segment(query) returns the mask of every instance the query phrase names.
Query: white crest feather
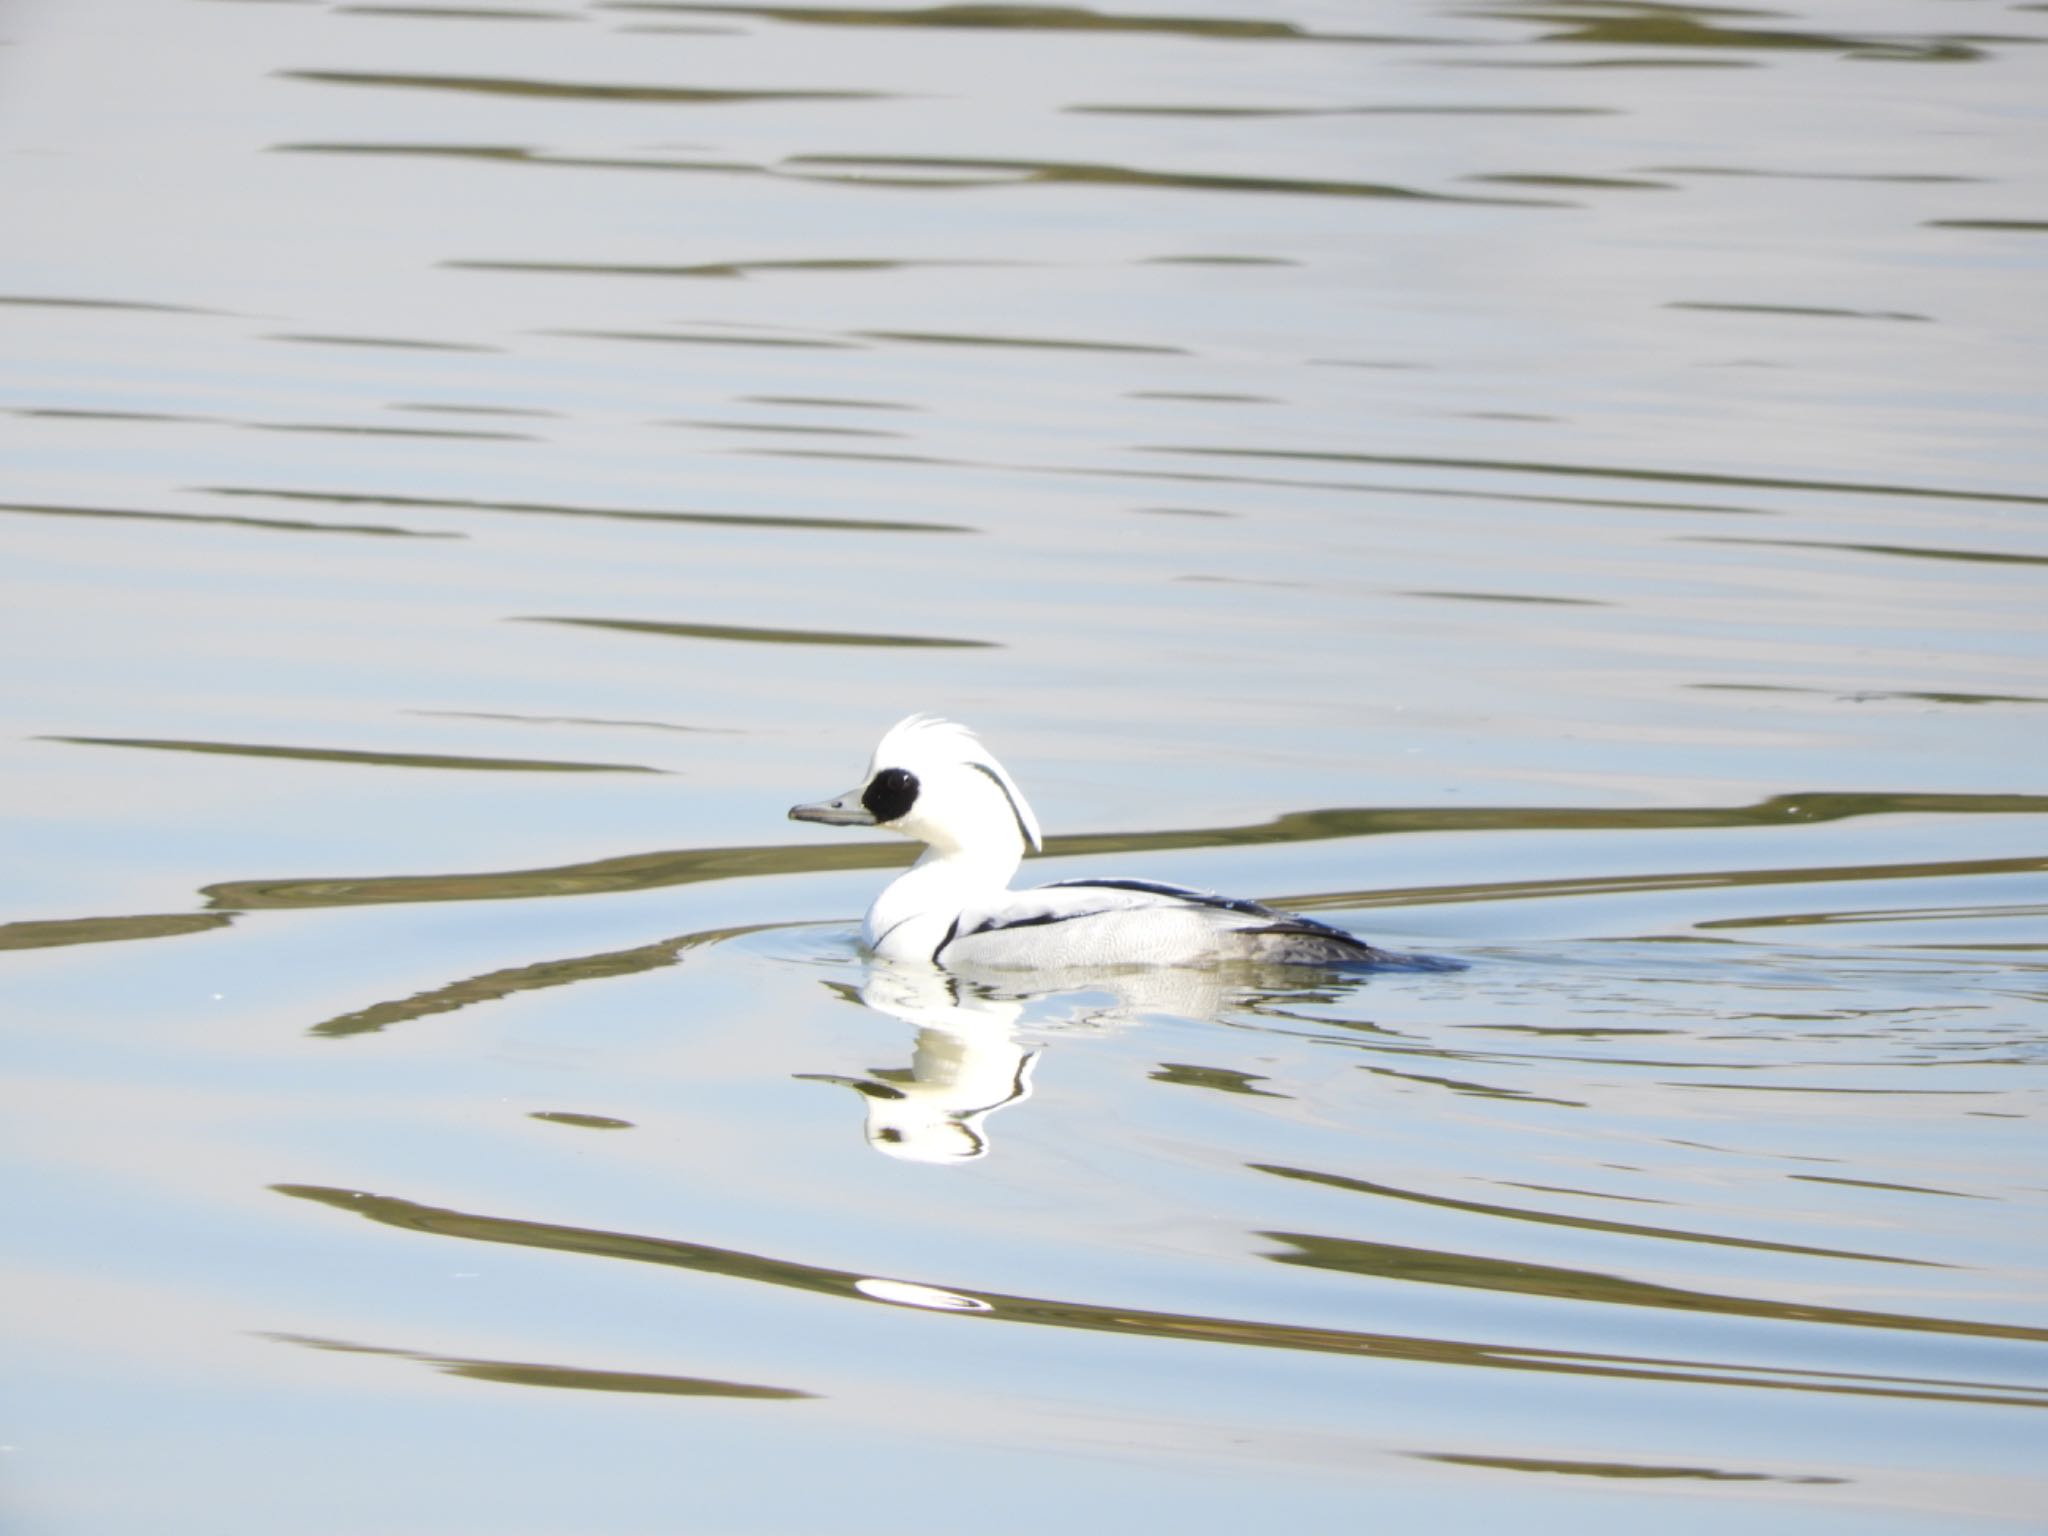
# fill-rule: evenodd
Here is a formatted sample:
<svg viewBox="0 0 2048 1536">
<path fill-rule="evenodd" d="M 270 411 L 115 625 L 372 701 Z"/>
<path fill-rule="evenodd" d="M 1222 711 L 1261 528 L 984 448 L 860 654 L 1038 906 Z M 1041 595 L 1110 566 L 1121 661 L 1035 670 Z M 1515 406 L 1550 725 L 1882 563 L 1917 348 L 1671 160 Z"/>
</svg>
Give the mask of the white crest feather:
<svg viewBox="0 0 2048 1536">
<path fill-rule="evenodd" d="M 970 728 L 935 715 L 918 712 L 903 719 L 886 732 L 869 763 L 868 777 L 887 767 L 903 767 L 917 772 L 919 763 L 949 762 L 971 765 L 988 773 L 1003 791 L 1015 813 L 1020 832 L 1033 851 L 1042 851 L 1042 832 L 1034 813 L 1015 781 Z"/>
</svg>

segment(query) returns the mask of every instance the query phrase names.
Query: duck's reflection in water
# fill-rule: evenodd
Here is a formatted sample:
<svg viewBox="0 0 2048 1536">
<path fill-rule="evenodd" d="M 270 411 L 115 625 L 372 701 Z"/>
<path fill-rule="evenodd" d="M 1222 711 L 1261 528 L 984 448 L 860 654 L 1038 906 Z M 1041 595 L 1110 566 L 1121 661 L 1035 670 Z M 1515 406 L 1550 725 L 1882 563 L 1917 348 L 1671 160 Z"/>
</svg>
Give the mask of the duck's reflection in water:
<svg viewBox="0 0 2048 1536">
<path fill-rule="evenodd" d="M 802 1079 L 840 1084 L 863 1095 L 867 1144 L 892 1158 L 929 1163 L 962 1163 L 986 1157 L 992 1149 L 986 1122 L 996 1112 L 1031 1096 L 1033 1070 L 1043 1047 L 1020 1039 L 1027 1022 L 1031 1035 L 1123 1025 L 1150 1016 L 1215 1019 L 1235 1010 L 1270 1012 L 1277 1001 L 1328 1001 L 1329 989 L 1303 989 L 1301 970 L 1292 969 L 1286 986 L 1258 984 L 1277 981 L 1268 968 L 1144 968 L 1018 973 L 949 972 L 875 962 L 859 989 L 845 988 L 848 996 L 916 1027 L 909 1067 L 870 1069 L 865 1077 L 801 1073 Z M 1337 988 L 1356 984 L 1355 979 L 1333 979 Z"/>
<path fill-rule="evenodd" d="M 984 1122 L 997 1110 L 1030 1096 L 1030 1075 L 1039 1052 L 1020 1043 L 1015 1030 L 1029 995 L 1001 995 L 952 974 L 877 963 L 858 990 L 859 1001 L 917 1027 L 909 1068 L 873 1069 L 862 1079 L 826 1074 L 799 1074 L 807 1079 L 850 1086 L 864 1097 L 866 1141 L 876 1150 L 904 1160 L 934 1163 L 966 1162 L 986 1156 L 990 1148 Z"/>
</svg>

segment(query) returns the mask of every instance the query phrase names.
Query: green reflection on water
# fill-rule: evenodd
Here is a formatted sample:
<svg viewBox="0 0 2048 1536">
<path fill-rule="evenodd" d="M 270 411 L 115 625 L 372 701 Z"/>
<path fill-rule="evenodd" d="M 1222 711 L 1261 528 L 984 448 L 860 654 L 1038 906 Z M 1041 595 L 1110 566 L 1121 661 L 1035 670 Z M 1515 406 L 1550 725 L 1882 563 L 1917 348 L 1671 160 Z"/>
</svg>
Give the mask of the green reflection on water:
<svg viewBox="0 0 2048 1536">
<path fill-rule="evenodd" d="M 1504 807 L 1342 808 L 1287 813 L 1264 823 L 1236 827 L 1049 837 L 1046 857 L 1275 844 L 1418 832 L 1549 830 L 1659 830 L 1811 824 L 1876 814 L 2048 814 L 2048 796 L 1820 792 L 1779 796 L 1741 807 L 1595 809 L 1572 807 Z M 241 909 L 547 897 L 645 890 L 721 879 L 896 867 L 910 862 L 915 851 L 899 843 L 839 842 L 695 849 L 635 854 L 543 869 L 454 874 L 226 881 L 201 891 L 214 908 Z M 1360 905 L 1483 899 L 1486 895 L 1579 894 L 1621 889 L 1732 885 L 1954 873 L 2018 872 L 2042 868 L 2048 859 L 2023 859 L 1805 870 L 1723 871 L 1694 874 L 1452 886 L 1288 899 L 1289 904 Z"/>
<path fill-rule="evenodd" d="M 54 735 L 35 738 L 62 743 L 363 765 L 473 771 L 661 774 L 664 770 L 637 765 L 425 754 L 140 738 Z"/>
<path fill-rule="evenodd" d="M 704 881 L 787 873 L 892 867 L 910 862 L 911 849 L 876 843 L 838 843 L 801 847 L 749 847 L 636 854 L 549 869 L 493 873 L 387 877 L 227 881 L 204 888 L 210 907 L 229 909 L 351 905 L 417 901 L 457 901 L 594 894 L 652 889 Z"/>
<path fill-rule="evenodd" d="M 816 337 L 782 336 L 740 332 L 670 332 L 564 328 L 546 331 L 539 334 L 583 339 L 666 345 L 726 346 L 786 350 L 855 350 L 860 344 L 848 341 Z"/>
<path fill-rule="evenodd" d="M 1469 181 L 1493 184 L 1521 185 L 1590 190 L 1676 190 L 1674 184 L 1637 178 L 1605 177 L 1560 173 L 1525 172 L 1476 174 L 1462 178 Z"/>
<path fill-rule="evenodd" d="M 690 2 L 686 0 L 611 0 L 602 8 L 621 11 L 750 16 L 802 25 L 1070 32 L 1146 33 L 1243 41 L 1287 41 L 1361 43 L 1426 43 L 1447 41 L 1430 38 L 1316 33 L 1290 22 L 1227 16 L 1158 15 L 1102 12 L 1082 7 L 1018 4 L 953 4 L 903 8 L 752 5 Z"/>
<path fill-rule="evenodd" d="M 1848 692 L 1812 687 L 1748 683 L 1690 683 L 1682 686 L 1700 691 L 1778 693 L 1832 696 L 1842 702 L 1856 703 L 1891 699 L 1958 705 L 2014 704 L 2048 704 L 2048 696 L 1978 693 L 1937 690 L 1866 689 Z"/>
<path fill-rule="evenodd" d="M 1868 319 L 1913 322 L 1931 322 L 1932 317 L 1910 312 L 1847 309 L 1833 307 L 1704 301 L 1675 301 L 1665 304 L 1665 308 L 1677 310 L 1817 318 Z"/>
<path fill-rule="evenodd" d="M 348 492 L 269 487 L 211 486 L 197 488 L 208 495 L 339 505 L 371 505 L 472 512 L 571 517 L 743 527 L 868 532 L 965 533 L 979 531 L 966 525 L 918 520 L 847 519 L 806 516 L 598 507 L 568 504 L 422 496 L 397 493 Z"/>
<path fill-rule="evenodd" d="M 799 1390 L 704 1378 L 458 1357 L 289 1334 L 266 1334 L 272 1340 L 332 1352 L 388 1356 L 425 1363 L 448 1375 L 503 1384 L 588 1391 L 772 1400 L 814 1399 L 817 1394 Z"/>
<path fill-rule="evenodd" d="M 169 303 L 84 297 L 35 295 L 0 295 L 0 305 L 121 311 L 126 312 L 222 316 L 225 312 Z"/>
<path fill-rule="evenodd" d="M 226 418 L 193 414 L 105 409 L 50 407 L 19 407 L 12 409 L 12 414 L 37 419 L 72 420 L 139 423 L 201 424 L 222 422 Z"/>
<path fill-rule="evenodd" d="M 930 156 L 816 153 L 791 156 L 781 164 L 792 167 L 842 167 L 842 171 L 799 172 L 813 177 L 856 183 L 979 187 L 989 185 L 989 173 L 1006 173 L 1018 183 L 1073 184 L 1232 192 L 1277 193 L 1472 204 L 1543 207 L 1570 206 L 1550 200 L 1474 196 L 1430 192 L 1392 184 L 1340 180 L 1147 170 L 1102 163 Z M 958 172 L 964 179 L 947 183 L 923 175 L 899 181 L 860 173 L 863 166 L 885 171 Z"/>
<path fill-rule="evenodd" d="M 1151 1080 L 1168 1084 L 1197 1087 L 1241 1095 L 1285 1099 L 1293 1096 L 1273 1092 L 1255 1085 L 1268 1080 L 1264 1075 L 1226 1068 L 1167 1062 L 1147 1074 Z"/>
<path fill-rule="evenodd" d="M 377 1032 L 395 1023 L 446 1012 L 518 993 L 635 974 L 675 964 L 689 950 L 779 925 L 756 925 L 706 931 L 632 948 L 503 969 L 335 1017 L 312 1027 L 308 1033 L 330 1038 Z"/>
<path fill-rule="evenodd" d="M 905 402 L 876 399 L 805 395 L 748 395 L 736 397 L 748 403 L 813 408 L 871 411 L 920 412 L 922 407 Z"/>
<path fill-rule="evenodd" d="M 850 333 L 863 338 L 924 344 L 1158 355 L 1187 355 L 1180 347 L 1094 340 L 895 330 L 870 330 Z"/>
<path fill-rule="evenodd" d="M 1364 464 L 1472 470 L 1480 472 L 1634 480 L 1667 483 L 1828 492 L 1873 496 L 1903 497 L 2048 507 L 2048 495 L 1970 490 L 1957 488 L 1738 475 L 1625 466 L 1328 451 L 1194 445 L 1163 445 L 1141 448 L 1145 452 L 1319 463 Z"/>
<path fill-rule="evenodd" d="M 2048 697 L 2028 695 L 1986 694 L 1931 690 L 1882 690 L 1871 692 L 1860 692 L 1844 696 L 1848 700 L 1857 702 L 1873 698 L 1893 698 L 1924 702 L 1965 705 L 2006 704 L 2048 704 Z"/>
<path fill-rule="evenodd" d="M 316 142 L 278 144 L 269 147 L 274 153 L 339 154 L 374 156 L 424 156 L 466 158 L 520 162 L 533 158 L 535 152 L 524 146 L 505 145 L 441 143 L 437 144 Z"/>
<path fill-rule="evenodd" d="M 526 616 L 513 622 L 544 623 L 674 637 L 771 644 L 906 648 L 1000 648 L 996 642 L 943 637 L 780 629 L 742 626 L 582 617 Z"/>
<path fill-rule="evenodd" d="M 1911 559 L 2023 565 L 2048 565 L 2048 555 L 1839 541 L 1763 538 L 1700 535 L 1687 537 L 1682 541 L 1689 542 L 1793 548 L 1804 548 L 1872 554 Z"/>
<path fill-rule="evenodd" d="M 1246 1165 L 1256 1171 L 1346 1191 L 1505 1219 L 1664 1240 L 1744 1248 L 1866 1262 L 1936 1268 L 1954 1268 L 1938 1262 L 1878 1254 L 1689 1231 L 1477 1202 L 1407 1190 L 1343 1176 L 1272 1164 L 1254 1163 Z"/>
<path fill-rule="evenodd" d="M 659 731 L 698 735 L 735 735 L 744 733 L 732 728 L 711 727 L 642 719 L 618 719 L 582 716 L 537 715 L 507 712 L 449 709 L 411 709 L 404 713 L 429 717 L 478 720 L 525 724 L 562 725 Z"/>
<path fill-rule="evenodd" d="M 645 852 L 541 869 L 425 875 L 252 879 L 219 882 L 202 888 L 209 914 L 17 922 L 0 928 L 0 949 L 174 935 L 213 927 L 227 911 L 540 898 L 641 891 L 717 880 L 902 867 L 915 850 L 895 842 L 827 842 Z M 1784 825 L 1893 814 L 2040 814 L 2048 811 L 2048 796 L 1816 793 L 1775 797 L 1746 807 L 1602 809 L 1525 807 L 1484 808 L 1336 809 L 1290 813 L 1250 826 L 1054 837 L 1047 840 L 1046 857 L 1256 845 L 1419 832 L 1660 829 Z M 2048 869 L 2048 855 L 2004 859 L 1582 877 L 1292 895 L 1273 898 L 1293 909 L 1346 909 L 1609 894 L 1624 892 L 2029 873 Z M 691 947 L 694 937 L 617 953 L 512 969 L 422 995 L 445 1000 L 439 1008 L 418 1000 L 384 1005 L 321 1027 L 322 1033 L 344 1034 L 479 999 L 509 978 L 546 974 L 579 980 L 578 966 L 603 975 L 608 965 L 669 964 L 669 946 Z M 507 760 L 456 760 L 456 766 Z"/>
<path fill-rule="evenodd" d="M 448 158 L 561 169 L 602 169 L 767 175 L 768 167 L 750 162 L 556 154 L 514 145 L 435 143 L 292 142 L 270 146 L 274 153 L 399 157 Z"/>
<path fill-rule="evenodd" d="M 1648 173 L 1774 179 L 1942 185 L 1980 183 L 1986 179 L 1976 176 L 1942 173 L 1898 172 L 1805 171 L 1717 165 L 1686 164 L 1682 165 L 1655 165 L 1644 168 Z"/>
<path fill-rule="evenodd" d="M 1787 1174 L 1787 1178 L 1800 1181 L 1879 1190 L 1896 1193 L 1907 1193 L 1955 1199 L 1986 1200 L 1993 1197 L 1930 1187 L 1836 1176 L 1805 1174 Z"/>
<path fill-rule="evenodd" d="M 443 341 L 437 339 L 359 335 L 300 333 L 272 333 L 265 336 L 265 340 L 297 344 L 416 351 L 485 354 L 501 352 L 502 348 L 479 344 Z"/>
<path fill-rule="evenodd" d="M 1922 908 L 1868 908 L 1839 911 L 1802 912 L 1704 920 L 1693 925 L 1700 930 L 1797 927 L 1835 924 L 1912 923 L 1931 919 L 1958 919 L 2048 917 L 2048 904 L 2015 902 L 2003 904 L 1981 903 Z M 2018 861 L 2019 871 L 1997 871 L 2009 873 L 2048 868 L 2048 860 Z"/>
<path fill-rule="evenodd" d="M 1300 909 L 1419 905 L 1697 889 L 1882 880 L 1906 880 L 2032 873 L 2048 869 L 2048 856 L 2024 856 L 2015 858 L 1890 864 L 1662 873 L 1501 882 L 1451 887 L 1417 887 L 1374 891 L 1320 892 L 1275 898 L 1275 903 Z M 1771 920 L 1742 919 L 1700 920 L 1694 927 L 1742 926 Z M 1978 911 L 1975 907 L 1931 911 Z"/>
<path fill-rule="evenodd" d="M 1377 1065 L 1365 1064 L 1361 1069 L 1375 1075 L 1447 1089 L 1452 1092 L 1478 1098 L 1495 1099 L 1576 1109 L 1588 1108 L 1586 1101 L 1543 1095 L 1524 1090 Z"/>
<path fill-rule="evenodd" d="M 1584 0 L 1580 3 L 1509 6 L 1481 14 L 1561 28 L 1538 39 L 1545 43 L 1696 49 L 1815 51 L 1846 53 L 1861 57 L 1944 62 L 1972 61 L 1984 57 L 1983 51 L 1957 38 L 1922 39 L 1834 34 L 1819 31 L 1729 25 L 1725 18 L 1764 16 L 1772 13 L 1664 3 L 1629 3 L 1625 0 Z"/>
<path fill-rule="evenodd" d="M 302 422 L 249 422 L 241 424 L 251 430 L 285 433 L 318 434 L 383 438 L 475 441 L 530 442 L 539 440 L 534 434 L 495 430 L 410 428 L 372 425 Z"/>
<path fill-rule="evenodd" d="M 728 419 L 676 419 L 659 421 L 657 425 L 736 433 L 784 434 L 802 436 L 847 437 L 867 439 L 900 439 L 907 434 L 883 429 L 809 424 L 749 421 Z"/>
<path fill-rule="evenodd" d="M 270 531 L 305 532 L 390 537 L 456 539 L 468 537 L 464 533 L 419 530 L 393 525 L 312 522 L 304 520 L 122 509 L 11 503 L 0 505 L 0 513 L 28 515 L 138 521 L 169 525 L 188 524 L 242 527 Z"/>
<path fill-rule="evenodd" d="M 446 260 L 439 265 L 450 269 L 571 275 L 703 279 L 739 279 L 762 273 L 865 273 L 925 269 L 1022 267 L 1032 263 L 990 260 L 932 260 L 877 258 L 813 258 L 748 260 L 674 265 L 621 264 L 556 261 L 467 259 Z"/>
<path fill-rule="evenodd" d="M 323 84 L 436 90 L 489 95 L 641 103 L 721 105 L 766 102 L 846 101 L 893 99 L 894 93 L 859 90 L 753 90 L 581 83 L 504 77 L 318 70 L 278 70 L 279 78 Z"/>
<path fill-rule="evenodd" d="M 2011 1324 L 1774 1301 L 1690 1290 L 1603 1273 L 1324 1235 L 1273 1231 L 1261 1234 L 1294 1250 L 1266 1254 L 1275 1262 L 1386 1280 L 1636 1307 L 1936 1334 L 2048 1342 L 2048 1330 Z"/>
<path fill-rule="evenodd" d="M 586 19 L 573 13 L 516 9 L 424 6 L 389 4 L 354 4 L 334 6 L 334 14 L 437 20 L 532 21 L 565 21 Z"/>
<path fill-rule="evenodd" d="M 233 914 L 217 912 L 103 917 L 62 920 L 29 920 L 0 924 L 0 950 L 39 948 L 176 936 L 216 929 L 232 923 Z"/>
<path fill-rule="evenodd" d="M 1405 500 L 1426 499 L 1467 500 L 1484 502 L 1735 516 L 1775 516 L 1766 508 L 1722 504 L 1575 495 L 1551 495 L 1495 489 L 1472 489 L 1348 480 L 1306 479 L 1271 476 L 1089 466 L 1005 466 L 1009 469 L 1054 474 L 1212 485 L 1270 487 L 1340 491 L 1358 494 L 1392 496 Z M 1324 360 L 1335 366 L 1343 360 Z"/>
<path fill-rule="evenodd" d="M 1414 589 L 1409 589 L 1400 595 L 1456 601 L 1535 605 L 1587 607 L 1606 607 L 1614 605 L 1604 600 L 1548 595 L 1496 592 Z"/>
<path fill-rule="evenodd" d="M 1621 1479 L 1677 1479 L 1716 1482 L 1779 1482 L 1802 1485 L 1845 1484 L 1849 1479 L 1822 1475 L 1793 1475 L 1730 1471 L 1708 1467 L 1514 1457 L 1468 1453 L 1433 1452 L 1410 1452 L 1414 1458 L 1448 1464 L 1510 1471 Z"/>
<path fill-rule="evenodd" d="M 946 1287 L 947 1294 L 981 1304 L 942 1315 L 1144 1337 L 1381 1358 L 1433 1364 L 1726 1385 L 1835 1394 L 2048 1408 L 2048 1392 L 2030 1386 L 1686 1360 L 1437 1339 L 1106 1306 Z M 859 1288 L 877 1278 L 688 1241 L 480 1215 L 359 1191 L 313 1185 L 277 1184 L 272 1189 L 406 1231 L 665 1266 L 877 1305 L 888 1305 Z M 1756 1302 L 1761 1315 L 1797 1320 L 1856 1320 L 1868 1326 L 1893 1327 L 1894 1314 L 1837 1312 Z M 1940 1331 L 1987 1331 L 2002 1337 L 2048 1337 L 2041 1333 L 1906 1317 L 1895 1325 Z M 1451 1284 L 1475 1283 L 1461 1255 L 1436 1255 Z M 1697 1294 L 1641 1285 L 1639 1292 L 1678 1306 Z M 1636 1302 L 1638 1297 L 1587 1285 L 1582 1292 L 1587 1300 Z M 1498 1263 L 1509 1280 L 1518 1272 L 1572 1276 L 1576 1273 Z M 1418 1263 L 1406 1278 L 1418 1278 L 1427 1267 Z M 1701 1296 L 1703 1302 L 1734 1302 L 1738 1299 Z M 1306 1261 L 1291 1255 L 1275 1255 L 1285 1262 Z"/>
</svg>

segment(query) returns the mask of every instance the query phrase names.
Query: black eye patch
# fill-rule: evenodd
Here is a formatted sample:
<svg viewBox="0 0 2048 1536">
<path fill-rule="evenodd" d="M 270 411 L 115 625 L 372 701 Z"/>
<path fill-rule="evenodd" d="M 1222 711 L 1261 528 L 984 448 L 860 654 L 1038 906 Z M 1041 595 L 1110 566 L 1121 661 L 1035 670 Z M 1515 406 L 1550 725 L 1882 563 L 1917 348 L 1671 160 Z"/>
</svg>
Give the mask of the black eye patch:
<svg viewBox="0 0 2048 1536">
<path fill-rule="evenodd" d="M 920 786 L 915 774 L 900 768 L 887 768 L 877 773 L 862 792 L 861 803 L 875 818 L 878 823 L 892 822 L 907 814 L 915 802 Z"/>
</svg>

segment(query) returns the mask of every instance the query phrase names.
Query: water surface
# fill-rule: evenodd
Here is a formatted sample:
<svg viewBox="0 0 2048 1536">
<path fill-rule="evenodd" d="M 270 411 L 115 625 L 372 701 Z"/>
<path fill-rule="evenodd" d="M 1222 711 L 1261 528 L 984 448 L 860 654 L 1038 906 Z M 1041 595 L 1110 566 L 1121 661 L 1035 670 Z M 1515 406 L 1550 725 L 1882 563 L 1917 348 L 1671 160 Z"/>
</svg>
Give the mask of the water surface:
<svg viewBox="0 0 2048 1536">
<path fill-rule="evenodd" d="M 2044 640 L 2042 12 L 1892 0 L 1777 11 L 1638 4 L 1094 7 L 29 0 L 0 19 L 0 513 L 8 645 L 0 934 L 10 1042 L 6 1516 L 21 1531 L 877 1531 L 1106 1525 L 1388 1527 L 1925 1533 L 2038 1527 L 2047 1383 L 2048 645 Z M 981 727 L 1053 834 L 1030 879 L 1121 873 L 1277 900 L 1465 970 L 953 979 L 875 969 L 855 946 L 856 917 L 908 848 L 785 821 L 786 806 L 845 788 L 888 723 L 919 708 Z"/>
</svg>

